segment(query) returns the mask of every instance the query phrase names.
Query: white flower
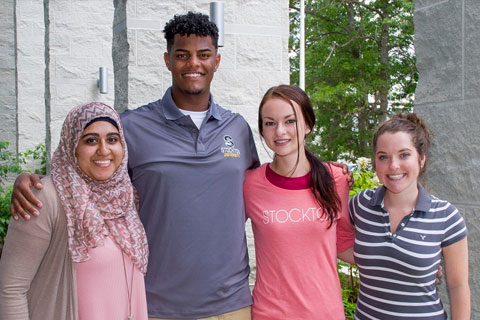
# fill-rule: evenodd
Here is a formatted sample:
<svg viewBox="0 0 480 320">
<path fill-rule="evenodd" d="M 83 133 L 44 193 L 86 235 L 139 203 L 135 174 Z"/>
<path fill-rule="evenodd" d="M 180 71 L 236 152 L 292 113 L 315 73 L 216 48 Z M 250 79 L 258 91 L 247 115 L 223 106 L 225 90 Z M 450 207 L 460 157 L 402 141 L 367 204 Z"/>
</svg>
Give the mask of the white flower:
<svg viewBox="0 0 480 320">
<path fill-rule="evenodd" d="M 360 169 L 361 170 L 368 170 L 370 168 L 371 164 L 371 159 L 365 157 L 361 157 L 357 159 L 357 162 L 356 162 Z"/>
</svg>

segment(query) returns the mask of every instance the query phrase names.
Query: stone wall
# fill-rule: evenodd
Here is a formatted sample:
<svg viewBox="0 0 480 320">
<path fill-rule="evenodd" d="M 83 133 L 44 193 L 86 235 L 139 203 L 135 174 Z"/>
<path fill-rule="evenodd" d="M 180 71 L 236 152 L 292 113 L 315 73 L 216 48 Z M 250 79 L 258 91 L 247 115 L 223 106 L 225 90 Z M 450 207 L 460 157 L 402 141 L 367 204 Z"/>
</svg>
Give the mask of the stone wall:
<svg viewBox="0 0 480 320">
<path fill-rule="evenodd" d="M 468 240 L 469 244 L 470 286 L 472 293 L 472 319 L 480 319 L 480 274 L 477 270 L 480 260 L 480 139 L 480 17 L 480 7 L 477 0 L 415 0 L 416 7 L 414 16 L 415 26 L 415 46 L 419 76 L 419 81 L 416 93 L 415 111 L 426 120 L 435 134 L 433 147 L 428 159 L 429 165 L 425 179 L 426 188 L 432 193 L 453 203 L 465 217 L 469 231 Z M 448 302 L 445 280 L 441 286 L 442 300 Z"/>
<path fill-rule="evenodd" d="M 17 145 L 16 104 L 16 63 L 15 40 L 15 15 L 14 0 L 4 0 L 0 8 L 0 34 L 0 104 L 1 108 L 0 117 L 0 140 L 10 141 L 12 150 L 15 150 Z"/>
<path fill-rule="evenodd" d="M 46 133 L 45 116 L 46 118 L 45 97 L 45 71 L 46 63 L 45 48 L 46 26 L 44 22 L 45 13 L 44 6 L 42 1 L 16 1 L 16 18 L 17 24 L 16 28 L 17 80 L 17 103 L 18 125 L 18 146 L 20 150 L 31 149 L 36 145 L 45 141 L 44 137 Z"/>
<path fill-rule="evenodd" d="M 50 96 L 46 102 L 50 116 L 51 144 L 51 151 L 55 149 L 58 143 L 62 123 L 66 115 L 73 106 L 91 101 L 101 101 L 107 104 L 113 105 L 114 99 L 114 91 L 112 49 L 112 32 L 114 8 L 113 1 L 96 0 L 80 1 L 58 0 L 48 2 L 48 21 L 46 21 L 48 38 L 46 55 L 49 60 L 47 64 L 48 80 L 46 87 Z M 97 85 L 99 67 L 106 67 L 108 71 L 108 94 L 100 94 Z"/>
</svg>

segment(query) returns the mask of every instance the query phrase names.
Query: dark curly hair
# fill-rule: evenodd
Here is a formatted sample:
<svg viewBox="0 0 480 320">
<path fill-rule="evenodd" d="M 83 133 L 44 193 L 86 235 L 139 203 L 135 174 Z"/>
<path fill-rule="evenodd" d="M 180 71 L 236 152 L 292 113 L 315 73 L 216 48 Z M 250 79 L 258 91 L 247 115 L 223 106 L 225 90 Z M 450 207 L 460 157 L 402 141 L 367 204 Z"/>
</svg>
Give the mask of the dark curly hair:
<svg viewBox="0 0 480 320">
<path fill-rule="evenodd" d="M 167 51 L 169 52 L 173 44 L 175 34 L 185 35 L 189 36 L 193 34 L 197 36 L 211 36 L 215 48 L 218 49 L 218 29 L 215 23 L 211 22 L 208 15 L 191 12 L 183 15 L 175 15 L 165 26 L 163 31 L 167 42 Z"/>
</svg>

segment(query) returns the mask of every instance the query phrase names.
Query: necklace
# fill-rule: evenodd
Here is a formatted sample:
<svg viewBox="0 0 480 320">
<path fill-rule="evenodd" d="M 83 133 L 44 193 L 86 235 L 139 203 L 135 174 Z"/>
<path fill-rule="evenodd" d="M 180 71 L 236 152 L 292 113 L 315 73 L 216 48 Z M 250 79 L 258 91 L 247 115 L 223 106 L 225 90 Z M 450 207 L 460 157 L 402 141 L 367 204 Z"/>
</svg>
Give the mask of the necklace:
<svg viewBox="0 0 480 320">
<path fill-rule="evenodd" d="M 125 259 L 123 251 L 122 252 L 122 259 L 124 272 L 127 290 L 128 300 L 128 315 L 127 320 L 134 320 L 134 315 L 133 317 L 131 309 L 132 301 L 133 281 L 134 266 L 132 262 L 131 280 L 130 283 L 130 289 L 127 277 L 127 273 L 125 263 Z"/>
</svg>

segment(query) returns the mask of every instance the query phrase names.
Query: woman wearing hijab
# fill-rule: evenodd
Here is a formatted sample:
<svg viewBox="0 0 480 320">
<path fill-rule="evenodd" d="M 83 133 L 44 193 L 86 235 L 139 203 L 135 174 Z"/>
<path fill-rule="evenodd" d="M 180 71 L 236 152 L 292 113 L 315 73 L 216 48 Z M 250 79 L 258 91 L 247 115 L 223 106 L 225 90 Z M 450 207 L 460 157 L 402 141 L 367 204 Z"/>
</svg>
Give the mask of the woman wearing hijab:
<svg viewBox="0 0 480 320">
<path fill-rule="evenodd" d="M 146 236 L 136 210 L 134 192 L 127 170 L 128 156 L 121 123 L 117 113 L 110 107 L 101 103 L 94 102 L 73 108 L 64 122 L 59 145 L 52 158 L 51 173 L 42 180 L 44 191 L 35 193 L 43 203 L 40 215 L 30 221 L 11 219 L 0 264 L 0 319 L 63 319 L 67 320 L 134 319 L 148 319 L 143 276 L 146 272 L 148 256 Z"/>
</svg>

